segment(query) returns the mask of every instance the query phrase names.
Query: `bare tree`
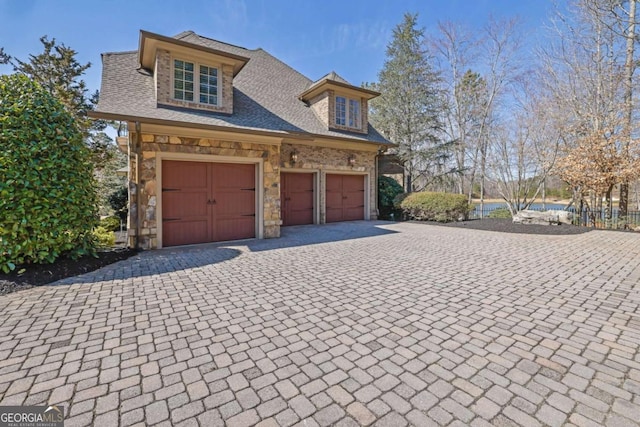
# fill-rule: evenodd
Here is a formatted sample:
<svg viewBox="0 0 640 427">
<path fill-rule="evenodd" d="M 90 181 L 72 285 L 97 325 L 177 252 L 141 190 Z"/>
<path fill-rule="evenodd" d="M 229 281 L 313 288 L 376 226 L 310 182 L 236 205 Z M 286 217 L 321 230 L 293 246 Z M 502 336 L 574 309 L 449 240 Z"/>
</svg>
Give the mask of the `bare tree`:
<svg viewBox="0 0 640 427">
<path fill-rule="evenodd" d="M 627 172 L 627 166 L 635 163 L 634 118 L 633 93 L 633 44 L 629 39 L 629 34 L 635 34 L 635 5 L 630 7 L 626 22 L 629 28 L 621 29 L 622 21 L 618 13 L 623 3 L 616 0 L 577 0 L 567 15 L 558 14 L 555 24 L 556 36 L 548 49 L 543 51 L 546 88 L 554 102 L 558 114 L 564 116 L 560 123 L 563 137 L 562 158 L 559 163 L 561 173 L 574 187 L 574 199 L 581 204 L 585 203 L 593 208 L 603 196 L 607 207 L 607 220 L 611 218 L 612 190 L 616 184 L 623 184 L 634 175 Z M 621 167 L 612 167 L 609 161 L 614 157 Z M 624 187 L 622 197 L 625 205 L 628 186 Z"/>
<path fill-rule="evenodd" d="M 490 18 L 488 23 L 481 32 L 475 34 L 452 23 L 441 23 L 438 27 L 438 34 L 429 38 L 429 48 L 437 61 L 441 74 L 446 76 L 444 91 L 447 95 L 443 121 L 448 137 L 455 142 L 455 159 L 459 174 L 457 185 L 458 192 L 467 191 L 471 200 L 475 185 L 479 180 L 481 205 L 483 208 L 487 167 L 487 157 L 489 153 L 489 139 L 495 128 L 509 113 L 510 93 L 514 84 L 519 81 L 523 73 L 521 57 L 521 40 L 516 19 L 496 21 Z"/>
<path fill-rule="evenodd" d="M 536 94 L 538 86 L 531 84 L 525 84 L 516 104 L 514 104 L 514 112 L 508 124 L 496 129 L 492 135 L 489 153 L 489 174 L 497 184 L 498 191 L 505 202 L 512 216 L 522 209 L 527 209 L 539 197 L 547 178 L 554 167 L 558 152 L 560 137 L 547 101 Z"/>
<path fill-rule="evenodd" d="M 453 142 L 454 161 L 458 172 L 456 178 L 457 193 L 463 194 L 467 190 L 466 177 L 475 164 L 478 155 L 477 136 L 478 121 L 481 115 L 480 104 L 483 97 L 481 92 L 485 82 L 478 73 L 472 71 L 471 67 L 476 65 L 480 40 L 477 34 L 462 26 L 451 22 L 440 22 L 438 26 L 438 30 L 436 34 L 426 39 L 427 46 L 437 62 L 440 72 L 443 89 L 443 103 L 442 116 L 443 130 L 448 140 Z M 469 193 L 471 198 L 472 185 L 470 185 Z"/>
</svg>

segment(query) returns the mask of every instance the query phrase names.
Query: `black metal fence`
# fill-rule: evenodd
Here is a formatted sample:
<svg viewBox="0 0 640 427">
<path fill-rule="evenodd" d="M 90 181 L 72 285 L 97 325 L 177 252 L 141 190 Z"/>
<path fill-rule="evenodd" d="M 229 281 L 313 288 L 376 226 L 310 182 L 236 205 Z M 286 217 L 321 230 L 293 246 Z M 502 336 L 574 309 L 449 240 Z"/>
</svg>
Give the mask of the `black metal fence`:
<svg viewBox="0 0 640 427">
<path fill-rule="evenodd" d="M 617 208 L 612 209 L 609 215 L 606 208 L 598 209 L 582 209 L 582 211 L 576 211 L 575 207 L 571 207 L 567 209 L 561 209 L 573 213 L 573 224 L 582 226 L 586 226 L 600 228 L 622 228 L 626 225 L 633 226 L 640 226 L 640 211 L 628 211 L 626 218 L 621 218 Z M 481 209 L 477 204 L 474 209 L 469 215 L 469 219 L 504 218 L 512 218 L 506 207 L 493 207 Z M 541 211 L 545 211 L 550 210 L 539 207 L 535 207 L 528 210 Z"/>
</svg>

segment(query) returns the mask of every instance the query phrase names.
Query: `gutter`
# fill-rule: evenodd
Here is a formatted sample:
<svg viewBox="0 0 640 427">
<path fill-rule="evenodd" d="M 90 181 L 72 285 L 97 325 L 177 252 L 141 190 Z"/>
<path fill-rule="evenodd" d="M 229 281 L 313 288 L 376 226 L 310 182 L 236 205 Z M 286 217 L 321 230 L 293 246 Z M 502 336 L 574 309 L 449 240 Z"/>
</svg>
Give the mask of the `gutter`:
<svg viewBox="0 0 640 427">
<path fill-rule="evenodd" d="M 168 120 L 129 115 L 95 111 L 89 111 L 88 116 L 92 118 L 110 120 L 119 120 L 131 122 L 136 122 L 159 125 L 163 125 L 224 132 L 256 135 L 281 138 L 291 137 L 310 140 L 315 139 L 326 139 L 351 142 L 374 145 L 392 148 L 398 145 L 388 142 L 381 142 L 355 138 L 351 138 L 334 135 L 327 135 L 293 131 L 274 131 L 262 130 L 239 127 L 213 125 L 172 120 Z"/>
<path fill-rule="evenodd" d="M 139 121 L 135 121 L 135 128 L 136 134 L 134 147 L 136 158 L 136 187 L 135 185 L 136 193 L 136 222 L 135 227 L 136 231 L 135 244 L 135 249 L 140 250 L 141 220 L 141 198 L 142 194 L 141 181 L 142 153 L 141 155 L 141 126 Z"/>
<path fill-rule="evenodd" d="M 375 194 L 374 200 L 376 212 L 377 219 L 379 219 L 380 214 L 378 201 L 379 199 L 379 187 L 378 183 L 379 173 L 379 159 L 382 154 L 386 151 L 386 147 L 380 147 L 377 152 L 374 158 L 374 180 L 375 190 L 374 194 Z"/>
</svg>

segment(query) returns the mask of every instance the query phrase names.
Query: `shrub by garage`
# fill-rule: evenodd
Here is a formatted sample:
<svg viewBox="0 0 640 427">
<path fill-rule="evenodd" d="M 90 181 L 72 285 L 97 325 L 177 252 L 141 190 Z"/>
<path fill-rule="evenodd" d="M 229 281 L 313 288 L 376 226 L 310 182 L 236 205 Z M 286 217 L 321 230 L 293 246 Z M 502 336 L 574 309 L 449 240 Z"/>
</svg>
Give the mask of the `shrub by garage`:
<svg viewBox="0 0 640 427">
<path fill-rule="evenodd" d="M 403 193 L 403 188 L 397 181 L 390 177 L 384 176 L 380 176 L 378 179 L 378 199 L 379 219 L 399 220 L 402 212 L 394 206 L 394 200 L 398 195 Z"/>
<path fill-rule="evenodd" d="M 94 252 L 95 242 L 92 231 L 97 222 L 96 197 L 90 154 L 84 143 L 82 134 L 73 117 L 60 102 L 39 85 L 22 75 L 0 76 L 0 269 L 7 273 L 19 264 L 36 263 L 51 263 L 63 254 L 75 257 Z"/>
<path fill-rule="evenodd" d="M 426 221 L 449 222 L 467 219 L 472 207 L 468 202 L 466 195 L 432 192 L 418 192 L 416 193 L 403 194 L 396 197 L 396 206 L 402 210 L 404 216 L 409 219 L 421 221 Z"/>
</svg>

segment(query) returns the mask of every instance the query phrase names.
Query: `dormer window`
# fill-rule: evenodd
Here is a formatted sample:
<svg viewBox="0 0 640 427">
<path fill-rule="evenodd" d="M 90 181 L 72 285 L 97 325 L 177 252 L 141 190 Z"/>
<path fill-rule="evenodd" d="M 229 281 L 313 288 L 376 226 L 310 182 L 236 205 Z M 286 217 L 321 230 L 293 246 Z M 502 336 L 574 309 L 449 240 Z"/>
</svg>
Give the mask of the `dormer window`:
<svg viewBox="0 0 640 427">
<path fill-rule="evenodd" d="M 356 129 L 361 129 L 361 105 L 359 100 L 351 99 L 341 96 L 336 96 L 335 101 L 335 117 L 336 125 L 340 126 L 344 126 Z"/>
<path fill-rule="evenodd" d="M 219 105 L 219 97 L 218 68 L 174 58 L 173 63 L 173 99 L 190 102 L 197 102 L 215 106 Z"/>
<path fill-rule="evenodd" d="M 330 130 L 346 131 L 367 134 L 368 130 L 368 101 L 380 95 L 379 93 L 368 89 L 351 85 L 333 71 L 309 86 L 304 92 L 299 95 L 299 99 L 311 107 L 320 121 Z"/>
</svg>

